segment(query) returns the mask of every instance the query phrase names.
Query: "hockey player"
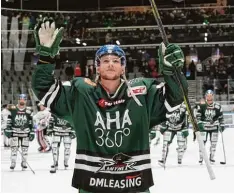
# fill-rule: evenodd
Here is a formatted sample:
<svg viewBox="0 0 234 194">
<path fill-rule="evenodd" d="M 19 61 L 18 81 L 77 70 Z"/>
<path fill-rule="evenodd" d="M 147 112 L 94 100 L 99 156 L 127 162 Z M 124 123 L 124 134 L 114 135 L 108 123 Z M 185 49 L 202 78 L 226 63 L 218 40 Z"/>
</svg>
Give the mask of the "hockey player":
<svg viewBox="0 0 234 194">
<path fill-rule="evenodd" d="M 210 162 L 213 163 L 215 162 L 214 157 L 216 149 L 218 139 L 218 135 L 219 129 L 222 133 L 223 132 L 225 128 L 223 114 L 222 110 L 221 105 L 215 102 L 214 101 L 214 94 L 212 90 L 208 90 L 205 94 L 205 103 L 203 104 L 199 104 L 197 108 L 197 112 L 196 116 L 198 121 L 199 129 L 203 138 L 205 144 L 207 142 L 208 134 L 209 136 L 211 145 L 210 148 Z M 200 157 L 199 162 L 201 165 L 203 161 L 203 157 L 201 151 L 198 152 L 200 152 Z"/>
<path fill-rule="evenodd" d="M 1 107 L 3 108 L 1 112 L 1 130 L 3 131 L 4 145 L 5 149 L 6 147 L 10 147 L 10 143 L 9 138 L 5 135 L 4 130 L 6 129 L 7 125 L 7 120 L 8 116 L 10 113 L 11 112 L 7 109 L 9 109 L 9 105 L 5 104 Z"/>
<path fill-rule="evenodd" d="M 66 170 L 68 167 L 68 161 L 70 157 L 70 151 L 72 140 L 73 139 L 75 138 L 75 132 L 73 128 L 70 124 L 69 122 L 54 115 L 52 115 L 50 121 L 49 127 L 47 131 L 48 136 L 49 135 L 53 135 L 52 140 L 52 148 L 53 160 L 53 164 L 50 171 L 51 173 L 55 173 L 58 168 L 59 150 L 61 142 L 63 141 L 64 145 L 64 166 Z"/>
<path fill-rule="evenodd" d="M 35 135 L 33 130 L 32 123 L 32 111 L 31 107 L 26 107 L 27 98 L 26 94 L 20 94 L 19 97 L 18 103 L 16 106 L 12 106 L 9 110 L 10 111 L 10 115 L 8 115 L 7 123 L 7 127 L 5 131 L 5 135 L 10 138 L 11 154 L 11 164 L 10 169 L 14 170 L 15 166 L 16 166 L 17 152 L 19 148 L 20 147 L 21 147 L 22 153 L 22 159 L 21 166 L 23 170 L 27 168 L 26 163 L 28 153 L 29 141 L 33 141 Z"/>
<path fill-rule="evenodd" d="M 184 63 L 184 56 L 180 47 L 174 44 L 169 44 L 167 47 L 162 43 L 159 48 L 159 59 L 160 69 L 164 77 L 165 83 L 160 83 L 153 79 L 140 78 L 128 81 L 125 76 L 126 58 L 124 51 L 118 45 L 106 45 L 102 47 L 96 52 L 95 61 L 97 75 L 96 84 L 87 78 L 75 78 L 68 85 L 63 85 L 59 80 L 54 78 L 54 57 L 59 51 L 59 44 L 62 39 L 62 29 L 55 31 L 55 23 L 50 24 L 50 21 L 44 20 L 43 24 L 39 25 L 40 29 L 35 31 L 35 36 L 37 44 L 36 48 L 40 56 L 40 59 L 32 77 L 32 87 L 37 97 L 43 102 L 46 107 L 50 108 L 52 113 L 67 120 L 73 125 L 76 132 L 77 142 L 75 166 L 73 175 L 72 186 L 83 192 L 140 192 L 149 191 L 149 187 L 153 186 L 153 180 L 150 161 L 149 136 L 149 129 L 167 119 L 165 116 L 167 111 L 172 111 L 178 108 L 183 101 L 183 96 L 175 77 L 175 67 L 180 73 Z M 181 72 L 179 76 L 187 93 L 187 81 Z"/>
<path fill-rule="evenodd" d="M 166 114 L 167 120 L 165 123 L 161 124 L 161 128 L 160 130 L 163 136 L 163 142 L 162 159 L 158 161 L 161 166 L 165 167 L 165 164 L 169 150 L 169 147 L 173 140 L 175 135 L 177 136 L 177 142 L 178 146 L 177 150 L 178 154 L 178 164 L 181 164 L 184 153 L 187 147 L 187 140 L 186 140 L 189 133 L 188 132 L 188 125 L 186 111 L 186 107 L 184 103 L 179 108 L 172 112 L 169 112 Z"/>
<path fill-rule="evenodd" d="M 49 108 L 44 107 L 41 103 L 38 103 L 38 108 L 39 110 L 36 115 L 33 116 L 35 130 L 37 135 L 37 141 L 40 147 L 38 149 L 39 152 L 49 152 L 51 149 L 50 141 L 49 140 L 46 133 L 47 127 L 49 126 L 49 122 L 51 115 L 51 114 L 48 109 Z"/>
</svg>

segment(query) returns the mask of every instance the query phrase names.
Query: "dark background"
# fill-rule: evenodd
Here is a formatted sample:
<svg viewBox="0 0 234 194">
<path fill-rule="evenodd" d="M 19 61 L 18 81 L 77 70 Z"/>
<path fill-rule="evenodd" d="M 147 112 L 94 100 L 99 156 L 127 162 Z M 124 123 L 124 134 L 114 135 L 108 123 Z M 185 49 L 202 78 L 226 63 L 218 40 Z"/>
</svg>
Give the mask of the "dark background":
<svg viewBox="0 0 234 194">
<path fill-rule="evenodd" d="M 59 10 L 75 10 L 73 11 L 80 10 L 78 11 L 93 10 L 104 9 L 108 7 L 128 6 L 132 6 L 149 5 L 149 0 L 22 0 L 23 9 L 44 10 L 56 10 L 57 8 L 57 1 L 59 1 Z M 160 7 L 172 7 L 176 5 L 177 6 L 188 6 L 191 4 L 216 3 L 216 0 L 185 0 L 185 2 L 178 3 L 174 2 L 171 0 L 155 0 L 156 4 Z M 2 7 L 13 8 L 20 8 L 21 6 L 21 0 L 6 0 L 9 1 L 3 0 L 2 0 L 2 4 L 1 2 Z M 228 5 L 234 5 L 234 0 L 228 0 Z"/>
</svg>

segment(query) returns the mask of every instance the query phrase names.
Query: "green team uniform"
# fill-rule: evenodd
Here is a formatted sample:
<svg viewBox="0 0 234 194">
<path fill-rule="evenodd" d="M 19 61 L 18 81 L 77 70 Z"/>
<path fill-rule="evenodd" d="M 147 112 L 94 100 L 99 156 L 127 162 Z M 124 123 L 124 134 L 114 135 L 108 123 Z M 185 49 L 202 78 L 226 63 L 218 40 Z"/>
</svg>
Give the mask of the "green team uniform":
<svg viewBox="0 0 234 194">
<path fill-rule="evenodd" d="M 177 133 L 178 131 L 182 131 L 184 137 L 187 137 L 188 133 L 188 118 L 186 112 L 186 107 L 187 106 L 183 105 L 181 107 L 176 110 L 172 112 L 168 112 L 166 115 L 167 121 L 161 124 L 160 127 L 160 131 L 163 135 L 165 131 L 169 131 L 171 133 L 168 133 L 167 140 L 169 144 L 172 143 L 174 137 Z"/>
<path fill-rule="evenodd" d="M 30 135 L 31 134 L 29 133 L 34 134 L 33 128 L 32 125 L 32 111 L 31 107 L 26 107 L 23 109 L 19 109 L 18 106 L 15 106 L 10 109 L 9 108 L 10 114 L 8 115 L 7 124 L 7 130 L 6 130 L 10 135 L 10 137 L 29 137 Z"/>
<path fill-rule="evenodd" d="M 198 123 L 202 123 L 205 131 L 214 131 L 218 132 L 219 126 L 224 126 L 224 121 L 222 109 L 220 104 L 219 104 L 215 102 L 210 105 L 206 104 L 208 103 L 200 104 L 197 107 L 197 109 L 196 116 L 198 120 Z"/>
<path fill-rule="evenodd" d="M 159 164 L 165 164 L 169 150 L 169 146 L 172 142 L 174 138 L 175 135 L 177 135 L 177 141 L 178 149 L 177 147 L 178 157 L 178 163 L 181 164 L 182 162 L 183 155 L 186 148 L 186 139 L 188 135 L 188 124 L 187 119 L 186 108 L 185 104 L 182 104 L 179 108 L 171 112 L 166 113 L 166 115 L 167 121 L 165 122 L 160 125 L 160 131 L 163 135 L 163 143 L 162 156 L 162 160 L 159 160 Z"/>
<path fill-rule="evenodd" d="M 75 133 L 73 128 L 69 122 L 68 121 L 58 117 L 55 115 L 53 113 L 50 119 L 49 126 L 47 133 L 48 135 L 53 134 L 52 141 L 52 148 L 53 160 L 53 164 L 51 167 L 51 173 L 55 173 L 58 168 L 59 152 L 60 145 L 62 142 L 63 140 L 64 148 L 64 167 L 67 168 L 68 166 L 68 161 L 70 157 L 72 139 L 75 138 Z"/>
<path fill-rule="evenodd" d="M 70 123 L 68 121 L 58 117 L 57 116 L 53 114 L 50 119 L 49 123 L 49 127 L 47 131 L 48 134 L 52 134 L 52 132 L 54 136 L 69 136 L 74 133 L 74 130 Z"/>
<path fill-rule="evenodd" d="M 58 80 L 54 79 L 53 72 L 55 66 L 51 64 L 38 64 L 33 76 L 32 85 L 34 92 L 44 105 L 50 108 L 52 113 L 73 123 L 77 138 L 77 145 L 75 166 L 72 183 L 73 187 L 91 192 L 143 192 L 153 185 L 153 180 L 150 161 L 149 136 L 149 129 L 158 124 L 166 120 L 166 112 L 175 110 L 184 100 L 174 76 L 164 76 L 166 84 L 160 83 L 153 79 L 138 78 L 128 81 L 134 93 L 143 106 L 139 106 L 130 95 L 126 85 L 123 81 L 114 95 L 110 96 L 101 85 L 100 83 L 95 84 L 90 80 L 86 78 L 77 78 L 71 81 L 70 84 L 64 85 Z M 187 89 L 187 82 L 181 73 L 184 87 Z"/>
<path fill-rule="evenodd" d="M 200 104 L 197 106 L 196 115 L 198 122 L 198 124 L 202 124 L 203 126 L 201 133 L 201 135 L 204 141 L 205 144 L 206 142 L 209 134 L 210 138 L 211 145 L 210 148 L 210 160 L 211 162 L 215 162 L 214 158 L 216 150 L 216 145 L 217 147 L 219 129 L 222 129 L 223 132 L 225 126 L 224 123 L 223 113 L 222 110 L 221 105 L 215 102 L 211 103 L 213 104 L 208 105 L 207 103 L 201 104 Z M 203 159 L 202 153 L 200 149 L 200 157 L 199 162 L 201 163 Z"/>
<path fill-rule="evenodd" d="M 15 167 L 17 158 L 17 151 L 21 146 L 22 154 L 22 160 L 21 165 L 23 169 L 27 168 L 26 163 L 28 153 L 29 141 L 33 140 L 35 135 L 33 129 L 32 121 L 33 121 L 32 115 L 32 111 L 31 107 L 25 107 L 21 110 L 18 106 L 14 106 L 9 109 L 10 113 L 8 116 L 7 123 L 7 127 L 5 131 L 5 135 L 9 138 L 11 138 L 10 142 L 11 150 L 11 167 L 12 171 Z"/>
</svg>

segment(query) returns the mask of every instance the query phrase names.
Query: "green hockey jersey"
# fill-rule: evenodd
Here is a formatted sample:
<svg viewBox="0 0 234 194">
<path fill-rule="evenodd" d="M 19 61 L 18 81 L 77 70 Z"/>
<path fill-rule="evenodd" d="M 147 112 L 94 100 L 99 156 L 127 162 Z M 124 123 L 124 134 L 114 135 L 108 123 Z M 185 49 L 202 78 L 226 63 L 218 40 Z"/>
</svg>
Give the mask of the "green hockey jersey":
<svg viewBox="0 0 234 194">
<path fill-rule="evenodd" d="M 8 115 L 7 124 L 7 128 L 6 130 L 7 132 L 11 132 L 13 137 L 28 137 L 30 133 L 34 133 L 33 128 L 32 121 L 33 123 L 32 114 L 33 114 L 32 111 L 31 107 L 26 107 L 22 109 L 21 109 L 17 106 L 12 106 L 10 110 L 9 108 L 10 114 Z"/>
<path fill-rule="evenodd" d="M 161 130 L 165 130 L 176 131 L 181 130 L 185 128 L 188 128 L 188 118 L 186 112 L 186 105 L 184 104 L 182 104 L 179 108 L 171 112 L 167 112 L 166 115 L 167 121 L 161 124 Z"/>
<path fill-rule="evenodd" d="M 215 102 L 214 102 L 210 105 L 206 104 L 208 103 L 200 104 L 197 106 L 196 117 L 198 121 L 198 123 L 203 123 L 204 129 L 205 130 L 218 130 L 219 126 L 224 126 L 224 121 L 222 109 L 221 105 Z"/>
<path fill-rule="evenodd" d="M 52 114 L 49 122 L 49 128 L 47 130 L 48 133 L 53 133 L 53 135 L 58 136 L 69 136 L 72 132 L 73 134 L 73 128 L 69 122 L 68 121 L 58 117 L 56 115 Z"/>
<path fill-rule="evenodd" d="M 97 84 L 86 78 L 76 78 L 70 82 L 63 84 L 53 77 L 54 65 L 48 64 L 39 64 L 34 72 L 32 82 L 32 87 L 35 93 L 44 105 L 50 108 L 52 113 L 71 122 L 76 132 L 77 140 L 77 145 L 75 166 L 72 183 L 73 187 L 85 190 L 89 192 L 143 192 L 153 185 L 153 181 L 151 169 L 149 142 L 149 129 L 154 126 L 166 120 L 166 112 L 175 110 L 183 101 L 183 97 L 179 87 L 174 76 L 164 76 L 166 84 L 158 82 L 154 79 L 137 78 L 129 81 L 131 87 L 133 92 L 142 104 L 142 106 L 138 105 L 131 96 L 127 86 L 122 80 L 122 82 L 114 95 L 110 96 L 99 82 Z M 187 90 L 187 83 L 185 77 L 181 73 L 181 77 L 184 86 Z"/>
</svg>

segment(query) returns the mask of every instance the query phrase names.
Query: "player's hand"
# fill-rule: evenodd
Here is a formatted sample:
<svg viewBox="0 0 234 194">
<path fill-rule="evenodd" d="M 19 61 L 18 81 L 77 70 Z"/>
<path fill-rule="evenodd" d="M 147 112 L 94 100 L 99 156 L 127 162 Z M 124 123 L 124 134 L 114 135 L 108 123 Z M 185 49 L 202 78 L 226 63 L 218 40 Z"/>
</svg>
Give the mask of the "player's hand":
<svg viewBox="0 0 234 194">
<path fill-rule="evenodd" d="M 204 132 L 204 128 L 203 123 L 198 123 L 198 127 L 200 132 Z"/>
<path fill-rule="evenodd" d="M 76 136 L 75 132 L 71 132 L 70 135 L 71 139 L 77 138 L 76 137 Z"/>
<path fill-rule="evenodd" d="M 184 56 L 183 52 L 179 46 L 175 44 L 170 44 L 166 47 L 164 43 L 161 43 L 159 47 L 158 53 L 159 59 L 159 68 L 160 72 L 164 75 L 173 75 L 175 71 L 175 69 L 182 68 L 184 64 Z"/>
<path fill-rule="evenodd" d="M 59 53 L 59 45 L 62 40 L 63 28 L 58 29 L 58 28 L 55 27 L 55 23 L 52 18 L 48 19 L 49 18 L 45 18 L 35 27 L 34 31 L 34 35 L 36 43 L 36 50 L 40 55 L 44 56 L 48 56 L 53 57 Z"/>
<path fill-rule="evenodd" d="M 4 130 L 4 133 L 7 138 L 11 138 L 13 134 L 13 133 L 6 130 Z"/>
<path fill-rule="evenodd" d="M 188 137 L 189 133 L 190 132 L 186 129 L 183 129 L 181 132 L 183 137 L 186 138 Z"/>
<path fill-rule="evenodd" d="M 221 133 L 225 130 L 225 126 L 221 126 L 220 125 L 219 130 Z"/>
<path fill-rule="evenodd" d="M 33 141 L 35 137 L 35 134 L 31 132 L 29 136 L 29 141 Z"/>
</svg>

